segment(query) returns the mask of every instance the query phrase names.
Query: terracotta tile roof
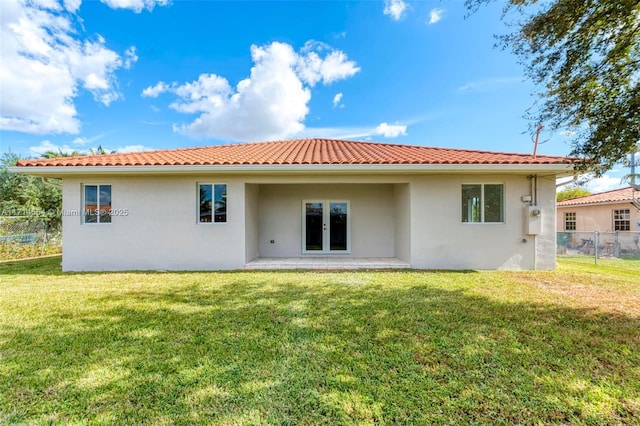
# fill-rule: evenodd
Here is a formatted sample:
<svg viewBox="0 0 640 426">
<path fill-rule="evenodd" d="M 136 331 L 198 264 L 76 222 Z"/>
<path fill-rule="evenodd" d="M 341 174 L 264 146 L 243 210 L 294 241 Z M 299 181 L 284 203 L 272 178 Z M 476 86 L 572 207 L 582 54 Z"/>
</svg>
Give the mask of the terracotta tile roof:
<svg viewBox="0 0 640 426">
<path fill-rule="evenodd" d="M 593 204 L 612 203 L 631 202 L 634 198 L 634 188 L 628 187 L 589 195 L 569 200 L 565 200 L 557 203 L 557 207 L 576 206 Z M 636 200 L 640 199 L 640 192 L 636 191 L 635 196 Z"/>
<path fill-rule="evenodd" d="M 282 141 L 232 144 L 180 149 L 161 150 L 144 152 L 56 158 L 50 159 L 20 160 L 17 166 L 24 167 L 53 166 L 171 166 L 204 165 L 294 165 L 317 164 L 378 164 L 484 164 L 488 165 L 525 164 L 535 165 L 548 164 L 568 164 L 572 161 L 566 157 L 538 155 L 535 159 L 532 155 L 522 154 L 419 146 L 384 143 L 365 142 L 325 139 L 299 139 Z"/>
</svg>

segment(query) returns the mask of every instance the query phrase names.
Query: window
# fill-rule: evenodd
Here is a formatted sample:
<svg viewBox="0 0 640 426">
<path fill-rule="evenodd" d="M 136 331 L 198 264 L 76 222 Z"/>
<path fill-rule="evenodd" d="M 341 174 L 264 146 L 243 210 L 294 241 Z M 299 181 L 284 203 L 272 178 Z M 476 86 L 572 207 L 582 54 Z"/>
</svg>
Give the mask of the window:
<svg viewBox="0 0 640 426">
<path fill-rule="evenodd" d="M 209 223 L 213 222 L 218 223 L 223 223 L 227 221 L 227 184 L 198 184 L 198 212 L 198 223 Z"/>
<path fill-rule="evenodd" d="M 504 184 L 462 184 L 462 222 L 467 223 L 500 223 L 504 222 Z"/>
<path fill-rule="evenodd" d="M 630 231 L 630 209 L 622 209 L 620 210 L 613 210 L 613 214 L 614 230 L 617 231 Z"/>
<path fill-rule="evenodd" d="M 564 215 L 564 230 L 567 231 L 576 231 L 576 212 L 565 212 Z"/>
<path fill-rule="evenodd" d="M 111 223 L 111 185 L 84 185 L 83 204 L 83 211 L 84 223 Z"/>
</svg>

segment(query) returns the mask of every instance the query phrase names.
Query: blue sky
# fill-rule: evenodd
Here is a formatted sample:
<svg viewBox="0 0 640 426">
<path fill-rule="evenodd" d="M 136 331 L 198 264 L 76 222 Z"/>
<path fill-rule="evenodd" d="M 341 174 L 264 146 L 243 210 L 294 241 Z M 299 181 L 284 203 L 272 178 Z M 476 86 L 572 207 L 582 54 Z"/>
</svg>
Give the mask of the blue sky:
<svg viewBox="0 0 640 426">
<path fill-rule="evenodd" d="M 331 137 L 448 147 L 521 152 L 532 152 L 533 146 L 524 113 L 533 101 L 531 84 L 524 79 L 522 67 L 510 52 L 495 48 L 495 35 L 509 31 L 501 20 L 500 2 L 488 5 L 469 17 L 462 1 L 277 1 L 41 0 L 35 1 L 3 0 L 0 4 L 2 30 L 0 72 L 0 142 L 2 151 L 11 150 L 23 156 L 37 157 L 45 150 L 85 150 L 98 145 L 121 152 L 303 137 Z M 571 150 L 566 134 L 542 132 L 538 153 L 564 155 Z M 619 186 L 622 169 L 589 184 L 594 191 Z"/>
</svg>

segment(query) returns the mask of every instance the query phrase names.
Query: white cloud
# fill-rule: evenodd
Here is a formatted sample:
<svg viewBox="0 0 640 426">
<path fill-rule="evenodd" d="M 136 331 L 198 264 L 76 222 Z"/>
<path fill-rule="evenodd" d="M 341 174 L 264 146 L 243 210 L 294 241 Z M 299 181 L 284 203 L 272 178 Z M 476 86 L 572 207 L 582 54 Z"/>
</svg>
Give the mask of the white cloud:
<svg viewBox="0 0 640 426">
<path fill-rule="evenodd" d="M 351 126 L 329 127 L 308 127 L 296 136 L 303 138 L 318 138 L 345 139 L 372 140 L 376 137 L 383 136 L 389 138 L 393 138 L 402 135 L 406 135 L 406 130 L 409 125 L 398 125 L 400 124 L 390 125 L 387 123 L 382 123 L 377 126 Z"/>
<path fill-rule="evenodd" d="M 132 10 L 136 13 L 140 13 L 144 9 L 146 9 L 151 12 L 156 5 L 161 6 L 165 6 L 169 4 L 169 0 L 99 0 L 103 3 L 114 9 L 128 9 Z"/>
<path fill-rule="evenodd" d="M 393 20 L 397 21 L 401 19 L 408 8 L 408 4 L 401 0 L 385 0 L 385 7 L 383 11 L 384 15 L 390 16 Z"/>
<path fill-rule="evenodd" d="M 336 39 L 342 39 L 346 38 L 347 34 L 347 32 L 346 31 L 342 31 L 342 32 L 334 34 L 333 37 Z"/>
<path fill-rule="evenodd" d="M 125 51 L 125 55 L 124 68 L 129 70 L 132 66 L 139 58 L 136 53 L 136 49 L 135 46 L 132 46 L 126 50 Z"/>
<path fill-rule="evenodd" d="M 155 98 L 157 97 L 162 93 L 169 91 L 171 87 L 165 83 L 161 81 L 162 82 L 158 82 L 155 86 L 151 86 L 144 89 L 142 93 L 143 98 L 144 97 L 151 97 Z"/>
<path fill-rule="evenodd" d="M 154 148 L 150 148 L 143 145 L 137 144 L 139 145 L 129 145 L 121 147 L 114 149 L 119 153 L 124 153 L 139 152 L 152 150 Z"/>
<path fill-rule="evenodd" d="M 341 107 L 341 108 L 345 106 L 341 104 L 342 96 L 343 98 L 343 93 L 337 93 L 334 97 L 333 102 L 333 106 L 334 108 Z"/>
<path fill-rule="evenodd" d="M 41 157 L 45 152 L 61 152 L 66 154 L 77 153 L 81 155 L 89 155 L 89 148 L 85 148 L 84 150 L 79 150 L 67 144 L 61 144 L 61 145 L 53 143 L 49 140 L 44 140 L 39 145 L 30 147 L 29 150 L 30 155 L 37 157 Z M 139 144 L 137 145 L 128 145 L 116 148 L 115 151 L 119 153 L 135 152 L 148 151 L 154 149 Z M 70 143 L 74 145 L 81 145 L 83 146 L 96 141 L 102 137 L 100 134 L 99 136 L 91 138 L 76 138 Z M 108 147 L 103 147 L 106 152 L 109 153 L 113 150 Z"/>
<path fill-rule="evenodd" d="M 65 9 L 71 13 L 75 13 L 79 8 L 81 4 L 82 0 L 63 0 L 63 4 Z"/>
<path fill-rule="evenodd" d="M 402 135 L 406 135 L 407 125 L 394 124 L 390 125 L 384 121 L 374 129 L 373 134 L 376 135 L 381 135 L 387 138 L 394 138 Z"/>
<path fill-rule="evenodd" d="M 470 82 L 458 87 L 457 90 L 461 92 L 487 92 L 499 89 L 499 88 L 518 83 L 520 83 L 523 81 L 522 77 L 500 77 L 498 78 L 489 78 L 482 80 L 474 81 Z"/>
<path fill-rule="evenodd" d="M 107 105 L 121 97 L 115 78 L 115 71 L 124 67 L 122 58 L 115 52 L 105 47 L 105 39 L 99 36 L 91 40 L 80 35 L 75 27 L 81 19 L 69 12 L 75 12 L 80 5 L 78 1 L 64 1 L 64 8 L 58 1 L 40 2 L 24 2 L 17 0 L 3 0 L 0 22 L 2 46 L 0 53 L 0 129 L 38 134 L 67 132 L 78 133 L 80 126 L 74 101 L 81 87 L 91 93 L 96 101 Z M 135 50 L 129 49 L 129 65 L 133 62 Z"/>
<path fill-rule="evenodd" d="M 308 41 L 297 56 L 297 61 L 295 70 L 302 81 L 307 83 L 312 87 L 320 81 L 324 84 L 329 84 L 339 80 L 349 78 L 361 70 L 353 61 L 349 61 L 346 55 L 342 51 L 336 50 L 332 50 L 323 60 L 315 50 L 321 51 L 331 49 L 326 44 L 313 41 Z"/>
<path fill-rule="evenodd" d="M 87 138 L 83 137 L 77 137 L 70 142 L 73 144 L 82 146 L 87 144 L 88 142 Z"/>
<path fill-rule="evenodd" d="M 622 181 L 621 177 L 616 177 L 606 174 L 601 177 L 589 180 L 584 186 L 593 193 L 597 193 L 619 188 L 626 186 Z"/>
<path fill-rule="evenodd" d="M 76 150 L 68 145 L 58 145 L 53 143 L 49 140 L 43 140 L 39 145 L 30 147 L 29 151 L 32 156 L 40 157 L 45 153 L 50 151 L 55 153 L 62 152 L 68 154 L 70 154 Z"/>
<path fill-rule="evenodd" d="M 74 138 L 71 142 L 72 145 L 83 146 L 90 144 L 102 138 L 104 136 L 101 134 L 98 135 L 93 137 L 88 138 L 86 137 L 78 137 Z"/>
<path fill-rule="evenodd" d="M 430 11 L 428 24 L 432 25 L 437 23 L 443 18 L 444 14 L 446 11 L 445 9 L 435 8 Z"/>
<path fill-rule="evenodd" d="M 311 88 L 318 83 L 327 84 L 350 77 L 360 70 L 353 61 L 348 60 L 347 55 L 324 44 L 315 42 L 307 43 L 299 53 L 286 43 L 274 42 L 265 46 L 251 46 L 251 54 L 254 64 L 248 77 L 232 87 L 225 78 L 214 74 L 201 74 L 196 81 L 181 84 L 160 82 L 143 90 L 142 96 L 156 97 L 163 93 L 172 93 L 179 98 L 169 106 L 180 113 L 200 114 L 191 124 L 173 125 L 174 131 L 196 137 L 204 137 L 238 141 L 259 139 L 264 140 L 287 137 L 301 132 L 305 127 L 303 122 L 308 113 L 308 103 L 311 98 Z"/>
</svg>

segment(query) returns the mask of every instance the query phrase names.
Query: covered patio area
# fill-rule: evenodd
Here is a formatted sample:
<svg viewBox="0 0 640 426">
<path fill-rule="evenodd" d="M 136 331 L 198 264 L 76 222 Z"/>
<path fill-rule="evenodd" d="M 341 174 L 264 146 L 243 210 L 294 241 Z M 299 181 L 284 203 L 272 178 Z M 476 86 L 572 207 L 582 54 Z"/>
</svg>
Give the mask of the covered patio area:
<svg viewBox="0 0 640 426">
<path fill-rule="evenodd" d="M 270 257 L 261 257 L 248 262 L 245 267 L 252 270 L 285 269 L 307 269 L 330 270 L 347 270 L 370 269 L 405 269 L 410 267 L 409 264 L 398 259 L 389 257 L 371 258 L 338 257 L 330 256 L 311 256 L 309 257 L 290 257 L 286 258 Z"/>
<path fill-rule="evenodd" d="M 255 178 L 258 182 L 245 184 L 245 269 L 365 269 L 406 268 L 410 266 L 410 238 L 409 183 L 389 182 L 390 178 L 385 176 L 371 183 L 372 177 L 350 177 L 359 183 L 339 182 L 310 182 L 292 183 L 286 179 L 283 183 L 261 182 L 261 178 Z"/>
</svg>

